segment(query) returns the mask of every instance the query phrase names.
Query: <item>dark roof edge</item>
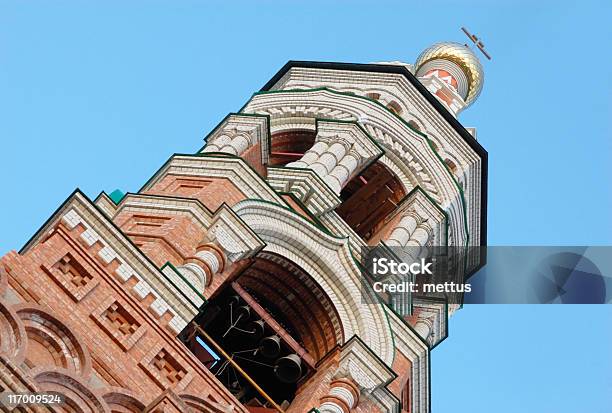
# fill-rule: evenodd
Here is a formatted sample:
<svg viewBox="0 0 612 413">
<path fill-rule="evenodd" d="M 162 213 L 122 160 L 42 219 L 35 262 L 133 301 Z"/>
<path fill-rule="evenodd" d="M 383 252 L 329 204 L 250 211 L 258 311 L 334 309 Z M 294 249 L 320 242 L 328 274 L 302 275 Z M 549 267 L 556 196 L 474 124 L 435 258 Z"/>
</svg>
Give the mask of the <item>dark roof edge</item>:
<svg viewBox="0 0 612 413">
<path fill-rule="evenodd" d="M 481 234 L 480 245 L 487 246 L 487 211 L 488 189 L 488 153 L 480 144 L 465 128 L 426 88 L 405 66 L 386 64 L 337 63 L 332 62 L 298 61 L 288 61 L 261 89 L 261 91 L 269 91 L 292 67 L 354 71 L 399 74 L 404 76 L 426 99 L 442 116 L 464 140 L 468 145 L 481 159 L 482 164 L 481 173 L 481 221 L 480 230 Z"/>
</svg>

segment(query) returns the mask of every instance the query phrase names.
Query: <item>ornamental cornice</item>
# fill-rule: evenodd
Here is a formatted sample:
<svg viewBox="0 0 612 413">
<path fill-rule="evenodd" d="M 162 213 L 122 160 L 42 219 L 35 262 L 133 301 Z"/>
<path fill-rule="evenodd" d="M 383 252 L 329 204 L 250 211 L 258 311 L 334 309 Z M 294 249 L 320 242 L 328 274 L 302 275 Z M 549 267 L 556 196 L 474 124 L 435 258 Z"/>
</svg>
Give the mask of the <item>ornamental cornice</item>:
<svg viewBox="0 0 612 413">
<path fill-rule="evenodd" d="M 309 89 L 325 87 L 344 92 L 349 92 L 364 95 L 378 93 L 382 104 L 387 104 L 393 101 L 397 102 L 402 110 L 402 115 L 415 114 L 425 127 L 423 133 L 430 133 L 443 139 L 450 152 L 458 156 L 468 164 L 479 158 L 476 154 L 458 133 L 412 84 L 402 74 L 392 73 L 382 73 L 362 71 L 312 68 L 294 66 L 269 90 Z"/>
<path fill-rule="evenodd" d="M 102 247 L 97 253 L 99 257 L 106 265 L 114 261 L 119 262 L 115 271 L 118 282 L 125 282 L 135 276 L 139 282 L 133 288 L 135 293 L 143 298 L 152 293 L 155 299 L 150 306 L 153 311 L 160 316 L 166 312 L 170 312 L 173 316 L 169 326 L 176 333 L 180 332 L 186 323 L 197 314 L 197 305 L 187 299 L 170 281 L 167 276 L 140 251 L 115 225 L 107 216 L 103 213 L 83 194 L 77 190 L 72 194 L 24 247 L 18 252 L 22 255 L 26 253 L 43 239 L 54 228 L 62 221 L 68 229 L 72 229 L 81 224 L 85 229 L 80 236 L 86 245 L 91 246 L 97 243 L 101 243 Z"/>
</svg>

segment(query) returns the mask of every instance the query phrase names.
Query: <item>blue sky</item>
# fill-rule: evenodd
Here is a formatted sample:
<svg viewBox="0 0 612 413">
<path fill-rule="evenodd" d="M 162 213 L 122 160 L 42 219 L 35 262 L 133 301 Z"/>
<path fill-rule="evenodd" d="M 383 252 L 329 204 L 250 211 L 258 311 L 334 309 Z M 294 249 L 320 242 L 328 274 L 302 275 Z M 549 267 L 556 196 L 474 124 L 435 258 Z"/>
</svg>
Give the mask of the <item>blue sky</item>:
<svg viewBox="0 0 612 413">
<path fill-rule="evenodd" d="M 166 1 L 98 2 L 1 2 L 0 7 L 0 123 L 2 198 L 0 253 L 19 248 L 76 186 L 93 197 L 103 190 L 135 191 L 173 152 L 193 152 L 202 145 L 202 137 L 230 111 L 235 111 L 289 59 L 361 62 L 388 60 L 414 61 L 420 51 L 434 42 L 446 40 L 465 41 L 459 27 L 463 25 L 482 37 L 494 60 L 485 63 L 486 80 L 482 96 L 459 117 L 465 126 L 477 126 L 479 140 L 490 153 L 489 241 L 491 245 L 610 245 L 612 230 L 611 156 L 612 60 L 610 53 L 612 5 L 605 2 L 468 1 L 408 2 L 219 2 Z M 433 412 L 538 412 L 573 413 L 610 411 L 612 388 L 610 345 L 611 307 L 477 306 L 465 308 L 452 319 L 451 337 L 433 352 Z"/>
</svg>

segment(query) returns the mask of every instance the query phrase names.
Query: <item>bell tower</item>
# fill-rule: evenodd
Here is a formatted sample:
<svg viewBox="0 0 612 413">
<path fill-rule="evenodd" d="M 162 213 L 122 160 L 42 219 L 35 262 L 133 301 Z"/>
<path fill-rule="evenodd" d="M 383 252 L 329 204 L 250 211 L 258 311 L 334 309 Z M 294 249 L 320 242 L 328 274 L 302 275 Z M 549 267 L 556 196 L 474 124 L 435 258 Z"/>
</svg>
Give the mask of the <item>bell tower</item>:
<svg viewBox="0 0 612 413">
<path fill-rule="evenodd" d="M 405 63 L 361 64 L 290 61 L 237 111 L 226 116 L 205 138 L 204 146 L 190 154 L 173 154 L 137 192 L 102 194 L 92 200 L 76 189 L 21 250 L 8 253 L 0 261 L 0 391 L 61 392 L 71 410 L 87 412 L 140 412 L 145 411 L 243 413 L 430 413 L 430 351 L 448 336 L 448 317 L 457 307 L 442 300 L 412 297 L 400 303 L 378 300 L 364 278 L 367 274 L 360 260 L 366 247 L 427 249 L 433 246 L 466 248 L 486 245 L 487 152 L 455 117 L 480 95 L 484 75 L 479 61 L 466 46 L 444 42 L 425 49 L 413 66 Z M 485 264 L 482 256 L 470 256 L 465 267 L 474 270 Z"/>
</svg>

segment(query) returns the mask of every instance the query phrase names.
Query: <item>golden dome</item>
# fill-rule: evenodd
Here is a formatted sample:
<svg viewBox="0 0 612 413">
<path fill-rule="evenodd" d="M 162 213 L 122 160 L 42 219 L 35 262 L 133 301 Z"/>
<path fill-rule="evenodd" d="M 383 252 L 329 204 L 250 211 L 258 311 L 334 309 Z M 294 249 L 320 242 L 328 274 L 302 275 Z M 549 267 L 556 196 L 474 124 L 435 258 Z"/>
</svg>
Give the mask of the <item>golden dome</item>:
<svg viewBox="0 0 612 413">
<path fill-rule="evenodd" d="M 417 59 L 415 66 L 415 72 L 418 73 L 419 69 L 428 62 L 435 60 L 444 60 L 449 61 L 457 65 L 467 77 L 467 93 L 464 98 L 467 105 L 470 105 L 478 96 L 482 90 L 484 79 L 484 70 L 478 58 L 470 48 L 462 44 L 451 42 L 442 42 L 433 45 L 422 52 Z"/>
</svg>

